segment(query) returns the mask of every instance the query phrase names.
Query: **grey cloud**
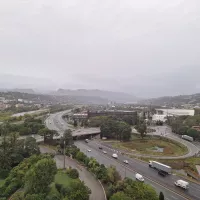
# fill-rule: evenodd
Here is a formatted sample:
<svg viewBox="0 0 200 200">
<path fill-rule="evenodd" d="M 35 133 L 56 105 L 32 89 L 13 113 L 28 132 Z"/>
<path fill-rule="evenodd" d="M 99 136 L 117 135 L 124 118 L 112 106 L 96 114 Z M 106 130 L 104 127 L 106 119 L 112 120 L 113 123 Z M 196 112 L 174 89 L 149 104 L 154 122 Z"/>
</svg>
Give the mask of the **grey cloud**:
<svg viewBox="0 0 200 200">
<path fill-rule="evenodd" d="M 1 0 L 0 5 L 0 73 L 4 73 L 27 76 L 47 78 L 57 83 L 55 87 L 62 87 L 81 88 L 79 87 L 119 90 L 126 91 L 141 96 L 160 96 L 166 93 L 171 94 L 197 91 L 199 83 L 194 81 L 193 77 L 200 72 L 200 57 L 197 55 L 200 50 L 200 4 L 199 0 L 140 0 L 106 0 L 72 0 L 26 0 L 17 1 L 15 0 Z M 195 71 L 190 71 L 190 66 L 196 66 Z M 188 86 L 184 81 L 186 76 L 189 80 Z M 173 85 L 177 85 L 176 89 Z"/>
</svg>

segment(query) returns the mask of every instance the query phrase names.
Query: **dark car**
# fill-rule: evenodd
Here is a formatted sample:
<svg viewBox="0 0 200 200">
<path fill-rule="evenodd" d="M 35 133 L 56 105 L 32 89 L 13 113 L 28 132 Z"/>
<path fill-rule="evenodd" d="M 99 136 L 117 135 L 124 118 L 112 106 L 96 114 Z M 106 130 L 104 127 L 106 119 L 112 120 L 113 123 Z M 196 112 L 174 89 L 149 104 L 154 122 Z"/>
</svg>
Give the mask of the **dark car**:
<svg viewBox="0 0 200 200">
<path fill-rule="evenodd" d="M 100 145 L 99 149 L 103 149 Z"/>
<path fill-rule="evenodd" d="M 159 169 L 158 174 L 164 177 L 168 174 L 167 173 L 161 170 L 160 171 Z"/>
</svg>

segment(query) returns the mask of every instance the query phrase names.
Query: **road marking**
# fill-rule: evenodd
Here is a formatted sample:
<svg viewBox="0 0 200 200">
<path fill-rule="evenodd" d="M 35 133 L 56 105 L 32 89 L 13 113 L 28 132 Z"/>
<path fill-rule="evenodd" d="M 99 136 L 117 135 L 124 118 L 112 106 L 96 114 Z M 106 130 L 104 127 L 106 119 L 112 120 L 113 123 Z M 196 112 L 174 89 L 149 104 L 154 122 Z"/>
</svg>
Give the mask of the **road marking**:
<svg viewBox="0 0 200 200">
<path fill-rule="evenodd" d="M 170 196 L 174 199 L 178 199 L 176 197 L 172 196 Z"/>
</svg>

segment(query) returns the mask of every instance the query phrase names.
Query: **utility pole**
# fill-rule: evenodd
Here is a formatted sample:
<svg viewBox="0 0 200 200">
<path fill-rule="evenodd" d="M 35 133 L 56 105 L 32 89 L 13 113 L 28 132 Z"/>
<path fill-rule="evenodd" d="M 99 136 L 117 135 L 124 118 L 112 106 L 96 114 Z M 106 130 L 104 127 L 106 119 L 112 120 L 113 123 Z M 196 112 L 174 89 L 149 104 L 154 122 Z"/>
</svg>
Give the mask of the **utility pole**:
<svg viewBox="0 0 200 200">
<path fill-rule="evenodd" d="M 63 152 L 64 160 L 64 170 L 65 168 L 65 139 L 64 142 L 64 148 Z"/>
</svg>

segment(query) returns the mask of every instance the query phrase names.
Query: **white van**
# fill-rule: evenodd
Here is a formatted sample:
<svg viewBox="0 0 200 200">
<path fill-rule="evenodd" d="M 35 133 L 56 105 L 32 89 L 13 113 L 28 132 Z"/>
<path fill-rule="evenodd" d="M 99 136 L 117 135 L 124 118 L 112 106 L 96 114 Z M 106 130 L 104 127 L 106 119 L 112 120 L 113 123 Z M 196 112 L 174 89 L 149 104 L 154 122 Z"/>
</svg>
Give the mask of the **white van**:
<svg viewBox="0 0 200 200">
<path fill-rule="evenodd" d="M 144 179 L 142 175 L 138 173 L 137 172 L 135 176 L 136 180 L 140 181 L 143 182 L 144 182 Z"/>
<path fill-rule="evenodd" d="M 114 153 L 112 156 L 112 157 L 117 159 L 118 157 L 118 155 Z"/>
<path fill-rule="evenodd" d="M 177 180 L 174 184 L 178 187 L 180 187 L 184 189 L 188 189 L 189 187 L 189 183 L 183 180 Z"/>
</svg>

